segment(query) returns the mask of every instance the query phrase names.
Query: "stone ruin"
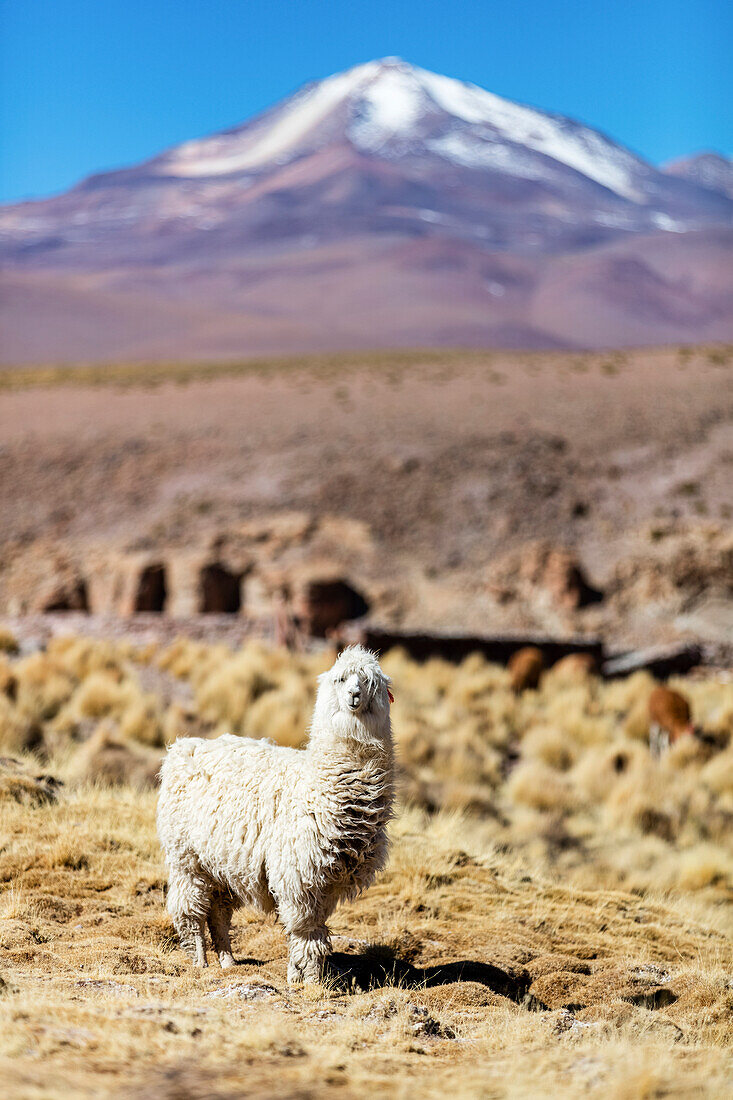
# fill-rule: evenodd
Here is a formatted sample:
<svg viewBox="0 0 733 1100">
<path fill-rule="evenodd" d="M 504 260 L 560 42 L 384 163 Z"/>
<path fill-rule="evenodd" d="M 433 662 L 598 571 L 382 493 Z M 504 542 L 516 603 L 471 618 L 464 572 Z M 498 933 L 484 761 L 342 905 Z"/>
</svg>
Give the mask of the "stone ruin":
<svg viewBox="0 0 733 1100">
<path fill-rule="evenodd" d="M 290 639 L 302 637 L 328 638 L 345 621 L 362 617 L 370 610 L 370 601 L 333 562 L 321 560 L 284 567 L 263 561 L 227 559 L 223 554 L 171 550 L 167 553 L 100 551 L 90 553 L 83 576 L 79 563 L 48 561 L 43 585 L 36 577 L 20 607 L 20 612 L 82 612 L 103 616 L 126 617 L 142 614 L 160 614 L 181 619 L 202 615 L 243 615 L 252 620 L 265 622 Z"/>
<path fill-rule="evenodd" d="M 572 612 L 603 601 L 604 593 L 590 583 L 576 554 L 569 548 L 556 546 L 545 541 L 534 541 L 510 552 L 492 563 L 488 576 L 488 587 L 499 603 L 523 601 L 531 605 L 546 605 L 565 612 Z"/>
</svg>

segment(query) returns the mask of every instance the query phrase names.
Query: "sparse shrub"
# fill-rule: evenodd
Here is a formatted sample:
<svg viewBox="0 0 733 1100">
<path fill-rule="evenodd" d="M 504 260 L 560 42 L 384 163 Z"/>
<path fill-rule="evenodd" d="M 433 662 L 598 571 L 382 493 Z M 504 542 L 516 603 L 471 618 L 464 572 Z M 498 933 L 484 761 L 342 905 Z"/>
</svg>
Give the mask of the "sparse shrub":
<svg viewBox="0 0 733 1100">
<path fill-rule="evenodd" d="M 598 745 L 588 749 L 581 755 L 572 775 L 572 780 L 584 797 L 589 803 L 598 805 L 606 801 L 620 781 L 628 783 L 629 776 L 639 777 L 640 783 L 650 765 L 649 754 L 643 747 L 635 742 L 620 738 L 611 744 Z"/>
<path fill-rule="evenodd" d="M 78 680 L 83 680 L 95 671 L 121 673 L 133 651 L 131 647 L 97 639 L 68 636 L 56 636 L 49 641 L 47 649 L 48 656 L 67 672 Z"/>
<path fill-rule="evenodd" d="M 20 648 L 14 634 L 7 628 L 0 626 L 0 653 L 5 653 L 13 655 L 17 654 Z"/>
<path fill-rule="evenodd" d="M 251 706 L 247 712 L 244 722 L 244 731 L 250 737 L 271 739 L 281 745 L 292 747 L 300 747 L 306 740 L 307 728 L 312 708 L 312 700 L 307 692 L 284 688 L 277 688 L 263 693 Z"/>
<path fill-rule="evenodd" d="M 710 886 L 723 886 L 729 889 L 733 884 L 733 860 L 717 846 L 706 844 L 700 844 L 682 854 L 680 861 L 676 885 L 685 890 L 697 890 Z"/>
<path fill-rule="evenodd" d="M 519 764 L 507 782 L 507 792 L 513 800 L 532 809 L 545 813 L 571 810 L 577 802 L 577 798 L 570 783 L 547 766 L 536 761 L 529 761 Z"/>
<path fill-rule="evenodd" d="M 73 708 L 82 717 L 97 719 L 112 715 L 121 716 L 134 700 L 134 690 L 129 682 L 120 682 L 116 675 L 112 675 L 107 671 L 94 671 L 83 682 L 73 698 Z"/>
<path fill-rule="evenodd" d="M 717 794 L 733 796 L 733 747 L 712 757 L 705 765 L 700 772 L 700 781 Z"/>
<path fill-rule="evenodd" d="M 140 789 L 155 787 L 163 754 L 136 744 L 132 745 L 122 739 L 111 725 L 103 722 L 94 734 L 79 750 L 74 761 L 73 774 L 77 780 L 94 783 L 104 786 L 128 786 Z"/>
<path fill-rule="evenodd" d="M 20 712 L 4 694 L 0 693 L 0 752 L 14 754 L 33 748 L 39 739 L 38 726 L 31 720 Z"/>
<path fill-rule="evenodd" d="M 151 746 L 162 746 L 165 742 L 161 709 L 155 697 L 151 695 L 145 695 L 131 702 L 125 709 L 120 722 L 120 733 L 123 738 Z"/>
<path fill-rule="evenodd" d="M 553 726 L 547 726 L 539 725 L 530 730 L 522 741 L 522 756 L 536 759 L 556 770 L 564 772 L 569 770 L 577 758 L 579 747 L 576 741 L 560 728 Z"/>
<path fill-rule="evenodd" d="M 419 665 L 398 648 L 386 654 L 382 664 L 394 682 L 393 724 L 405 799 L 432 812 L 447 808 L 480 817 L 493 837 L 580 867 L 579 845 L 602 835 L 609 882 L 692 890 L 685 883 L 704 879 L 703 889 L 721 889 L 717 875 L 695 876 L 683 854 L 706 844 L 723 865 L 733 854 L 730 838 L 733 790 L 733 684 L 716 677 L 669 680 L 690 698 L 695 723 L 709 739 L 684 738 L 658 763 L 648 752 L 648 697 L 656 681 L 645 672 L 606 684 L 586 668 L 549 669 L 537 691 L 514 695 L 507 670 L 473 654 L 457 666 L 435 659 Z M 142 786 L 154 784 L 162 746 L 181 736 L 215 736 L 226 731 L 297 747 L 303 742 L 312 705 L 316 675 L 332 663 L 333 653 L 293 654 L 251 642 L 239 650 L 182 639 L 163 649 L 134 650 L 130 645 L 59 637 L 44 652 L 10 662 L 0 654 L 0 753 L 40 752 L 68 760 L 71 777 Z M 192 700 L 168 704 L 140 687 L 134 666 L 152 662 L 191 686 Z"/>
<path fill-rule="evenodd" d="M 17 680 L 17 695 L 16 702 L 19 712 L 31 720 L 42 722 L 51 720 L 72 695 L 77 685 L 77 680 L 52 657 L 44 653 L 36 653 L 17 662 L 14 669 Z"/>
</svg>

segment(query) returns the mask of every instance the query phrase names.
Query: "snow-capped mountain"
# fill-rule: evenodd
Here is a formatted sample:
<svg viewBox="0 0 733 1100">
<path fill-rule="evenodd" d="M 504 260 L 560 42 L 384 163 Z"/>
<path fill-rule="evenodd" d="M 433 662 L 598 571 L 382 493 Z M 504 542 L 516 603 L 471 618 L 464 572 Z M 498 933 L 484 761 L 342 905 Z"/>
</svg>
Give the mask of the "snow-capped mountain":
<svg viewBox="0 0 733 1100">
<path fill-rule="evenodd" d="M 670 331 L 680 327 L 679 284 L 669 304 L 664 285 L 672 252 L 676 258 L 695 234 L 698 262 L 706 234 L 714 251 L 722 241 L 720 231 L 733 226 L 733 201 L 726 172 L 709 166 L 661 171 L 604 135 L 573 120 L 506 100 L 477 87 L 390 58 L 368 63 L 307 86 L 259 116 L 231 130 L 184 143 L 136 167 L 93 176 L 62 196 L 0 210 L 0 254 L 21 282 L 35 275 L 66 279 L 65 290 L 94 275 L 94 293 L 105 295 L 105 310 L 116 310 L 114 295 L 144 293 L 148 317 L 158 300 L 166 318 L 190 295 L 198 308 L 217 307 L 206 328 L 252 332 L 242 321 L 243 310 L 258 318 L 257 332 L 270 331 L 272 348 L 313 342 L 302 302 L 319 286 L 330 294 L 332 272 L 338 268 L 339 340 L 364 343 L 357 330 L 374 331 L 374 317 L 386 317 L 385 308 L 367 300 L 363 285 L 368 270 L 410 272 L 400 285 L 401 312 L 417 311 L 440 284 L 441 328 L 437 333 L 429 310 L 424 333 L 417 322 L 396 332 L 391 322 L 377 342 L 573 342 L 570 331 L 557 332 L 535 308 L 538 288 L 563 257 L 581 256 L 586 267 L 594 249 L 611 250 L 602 264 L 614 266 L 613 294 L 627 297 L 618 265 L 625 265 L 629 284 L 644 282 L 640 301 L 647 301 L 649 338 L 659 338 L 659 311 Z M 655 238 L 648 254 L 665 254 L 661 270 L 649 269 L 648 260 L 629 256 L 642 235 Z M 719 305 L 692 311 L 708 339 L 717 333 Z M 644 316 L 619 331 L 618 341 L 644 339 Z M 612 321 L 601 326 L 598 342 L 615 342 Z M 238 350 L 248 350 L 246 337 L 233 337 Z M 450 282 L 452 309 L 446 309 L 445 282 Z M 298 281 L 307 270 L 308 288 Z"/>
<path fill-rule="evenodd" d="M 510 102 L 480 88 L 410 66 L 396 58 L 365 64 L 306 88 L 257 121 L 227 134 L 185 144 L 154 162 L 154 171 L 162 175 L 195 178 L 228 175 L 285 164 L 344 138 L 357 151 L 393 160 L 408 157 L 436 157 L 450 164 L 492 170 L 529 179 L 541 179 L 551 175 L 555 163 L 566 166 L 631 201 L 644 201 L 643 186 L 645 167 L 641 161 L 597 133 L 567 120 Z"/>
</svg>

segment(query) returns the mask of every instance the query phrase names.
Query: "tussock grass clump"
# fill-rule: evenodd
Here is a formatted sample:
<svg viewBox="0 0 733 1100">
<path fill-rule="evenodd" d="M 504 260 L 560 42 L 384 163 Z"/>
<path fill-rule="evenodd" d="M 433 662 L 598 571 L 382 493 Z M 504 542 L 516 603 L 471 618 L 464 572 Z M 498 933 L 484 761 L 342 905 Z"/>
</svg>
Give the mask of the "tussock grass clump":
<svg viewBox="0 0 733 1100">
<path fill-rule="evenodd" d="M 656 681 L 645 672 L 606 684 L 584 662 L 568 662 L 544 674 L 538 689 L 515 695 L 507 671 L 474 654 L 457 666 L 435 659 L 419 665 L 397 648 L 381 658 L 394 686 L 393 723 L 400 765 L 402 798 L 429 810 L 460 809 L 487 820 L 497 843 L 514 845 L 555 872 L 584 881 L 590 859 L 607 885 L 652 889 L 704 890 L 722 900 L 728 895 L 728 860 L 733 857 L 733 684 L 717 678 L 671 681 L 690 697 L 696 724 L 709 740 L 682 739 L 661 762 L 652 759 L 648 749 L 648 699 Z M 304 742 L 314 699 L 316 676 L 330 666 L 334 653 L 293 654 L 254 642 L 237 649 L 180 638 L 170 645 L 137 650 L 123 643 L 59 637 L 45 651 L 25 657 L 0 655 L 0 750 L 13 753 L 31 749 L 44 757 L 64 755 L 69 777 L 107 783 L 154 784 L 162 748 L 180 736 L 213 736 L 228 732 L 296 747 Z M 720 873 L 694 875 L 690 853 L 715 848 Z M 186 691 L 170 693 L 176 684 Z"/>
<path fill-rule="evenodd" d="M 257 644 L 251 644 L 234 653 L 218 651 L 213 662 L 211 656 L 189 662 L 184 646 L 180 642 L 170 663 L 167 653 L 162 658 L 164 667 L 184 669 L 194 688 L 197 710 L 203 721 L 209 723 L 215 732 L 230 732 L 252 737 L 269 737 L 281 744 L 295 746 L 303 744 L 315 696 L 315 679 L 334 659 L 333 653 L 316 656 L 295 656 Z"/>
<path fill-rule="evenodd" d="M 0 753 L 17 753 L 33 748 L 38 739 L 37 729 L 32 720 L 22 714 L 19 710 L 4 694 L 0 693 Z"/>
<path fill-rule="evenodd" d="M 0 625 L 0 653 L 15 654 L 19 652 L 19 644 L 15 636 L 12 631 L 5 627 Z"/>
</svg>

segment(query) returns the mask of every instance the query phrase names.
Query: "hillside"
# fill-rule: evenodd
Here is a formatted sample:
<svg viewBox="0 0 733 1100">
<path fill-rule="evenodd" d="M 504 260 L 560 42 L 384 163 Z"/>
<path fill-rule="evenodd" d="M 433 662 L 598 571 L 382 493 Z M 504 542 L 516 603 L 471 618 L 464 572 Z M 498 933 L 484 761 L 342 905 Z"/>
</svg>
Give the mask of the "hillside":
<svg viewBox="0 0 733 1100">
<path fill-rule="evenodd" d="M 217 609 L 243 628 L 252 620 L 272 624 L 279 593 L 290 602 L 308 581 L 346 581 L 368 605 L 373 618 L 391 628 L 478 633 L 531 630 L 556 636 L 601 633 L 611 647 L 648 645 L 684 638 L 730 644 L 732 604 L 730 471 L 733 354 L 725 346 L 582 355 L 439 351 L 304 357 L 225 364 L 138 364 L 7 371 L 0 375 L 0 515 L 0 616 L 76 610 L 104 616 L 156 611 L 181 619 Z M 230 586 L 213 605 L 200 589 L 201 578 L 215 574 Z M 138 587 L 147 576 L 159 578 L 158 600 Z M 602 599 L 578 585 L 578 571 Z"/>
</svg>

